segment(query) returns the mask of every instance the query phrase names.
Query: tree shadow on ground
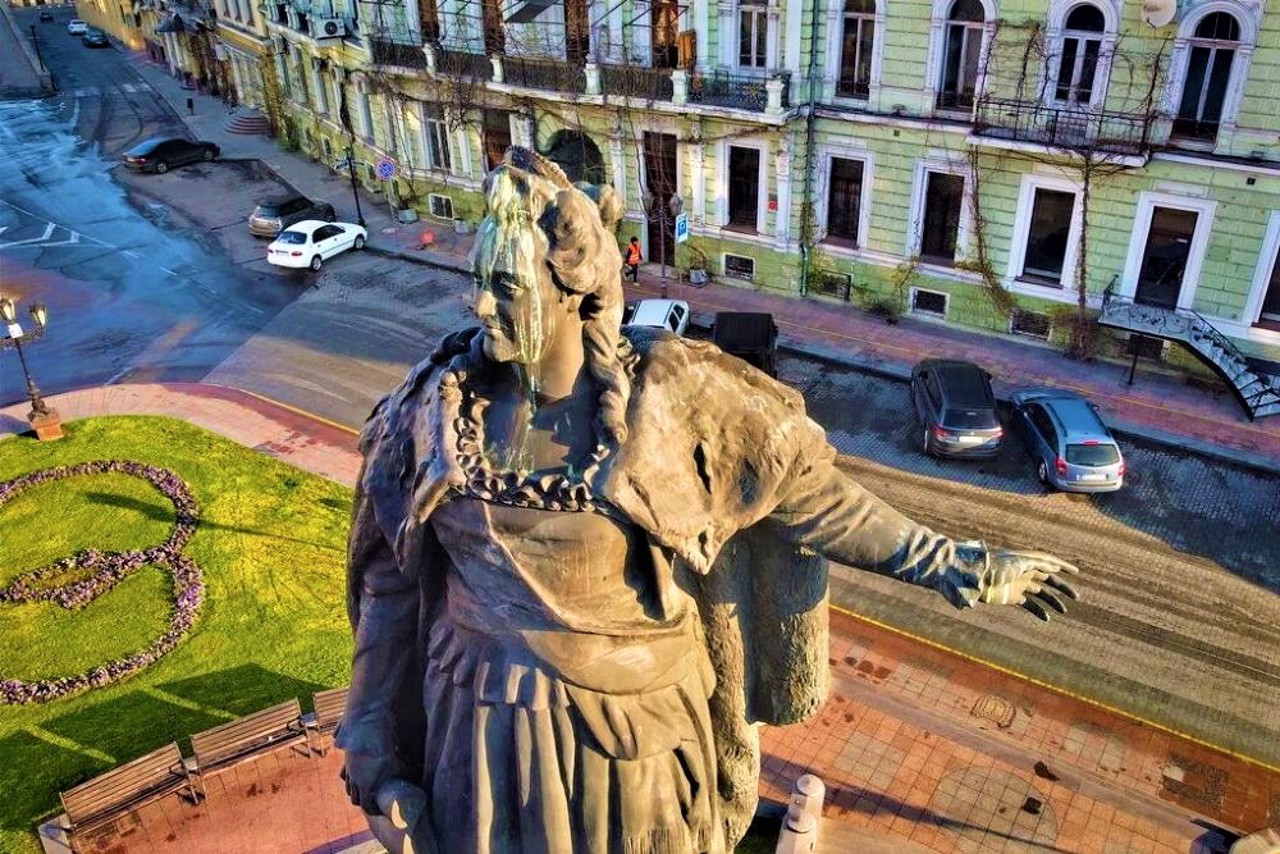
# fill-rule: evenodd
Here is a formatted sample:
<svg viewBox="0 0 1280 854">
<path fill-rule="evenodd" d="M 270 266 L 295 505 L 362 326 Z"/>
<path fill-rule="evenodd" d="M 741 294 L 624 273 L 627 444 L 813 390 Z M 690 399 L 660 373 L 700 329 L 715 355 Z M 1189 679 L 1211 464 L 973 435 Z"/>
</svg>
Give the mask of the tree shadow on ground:
<svg viewBox="0 0 1280 854">
<path fill-rule="evenodd" d="M 331 687 L 270 671 L 255 664 L 244 664 L 236 667 L 163 683 L 156 686 L 158 690 L 199 706 L 204 709 L 223 713 L 225 717 L 217 722 L 248 714 L 292 698 L 298 698 L 306 707 L 313 693 Z"/>
</svg>

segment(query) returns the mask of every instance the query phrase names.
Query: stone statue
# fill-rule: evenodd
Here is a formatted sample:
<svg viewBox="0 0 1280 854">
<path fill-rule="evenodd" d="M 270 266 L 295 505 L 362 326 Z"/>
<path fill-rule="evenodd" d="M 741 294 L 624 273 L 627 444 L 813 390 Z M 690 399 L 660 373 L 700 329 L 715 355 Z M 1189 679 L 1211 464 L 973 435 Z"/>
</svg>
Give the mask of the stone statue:
<svg viewBox="0 0 1280 854">
<path fill-rule="evenodd" d="M 514 147 L 486 180 L 487 217 L 479 228 L 474 256 L 476 329 L 453 334 L 376 408 L 361 438 L 365 461 L 353 509 L 348 589 L 355 644 L 351 688 L 339 735 L 347 790 L 390 850 L 476 854 L 677 854 L 732 851 L 752 818 L 757 799 L 760 723 L 789 724 L 815 712 L 827 691 L 826 558 L 936 589 L 959 609 L 986 603 L 1021 604 L 1043 618 L 1076 594 L 1060 576 L 1077 570 L 1053 557 L 956 542 L 910 521 L 840 473 L 823 430 L 807 418 L 800 395 L 709 344 L 650 331 L 621 330 L 622 286 L 614 231 L 623 207 L 612 189 L 572 185 L 555 165 L 532 152 Z"/>
</svg>

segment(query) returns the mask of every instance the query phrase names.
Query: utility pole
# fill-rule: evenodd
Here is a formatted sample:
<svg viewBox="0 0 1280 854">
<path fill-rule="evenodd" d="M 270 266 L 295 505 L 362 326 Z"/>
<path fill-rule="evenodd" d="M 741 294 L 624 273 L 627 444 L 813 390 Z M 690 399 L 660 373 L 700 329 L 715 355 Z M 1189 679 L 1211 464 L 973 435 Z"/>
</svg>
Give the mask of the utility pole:
<svg viewBox="0 0 1280 854">
<path fill-rule="evenodd" d="M 43 60 L 40 52 L 39 41 L 37 35 L 37 28 L 33 23 L 30 27 L 32 38 L 32 42 L 35 54 L 42 70 L 48 73 L 48 69 Z"/>
</svg>

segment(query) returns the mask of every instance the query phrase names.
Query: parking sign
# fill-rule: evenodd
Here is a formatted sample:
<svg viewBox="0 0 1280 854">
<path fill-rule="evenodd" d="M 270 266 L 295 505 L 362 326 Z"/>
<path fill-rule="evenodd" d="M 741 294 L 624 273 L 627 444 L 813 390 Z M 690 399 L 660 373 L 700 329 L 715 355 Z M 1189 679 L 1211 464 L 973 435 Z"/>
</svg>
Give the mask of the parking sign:
<svg viewBox="0 0 1280 854">
<path fill-rule="evenodd" d="M 376 165 L 376 173 L 379 179 L 386 181 L 390 180 L 395 177 L 397 169 L 395 162 L 386 158 L 382 158 Z"/>
<path fill-rule="evenodd" d="M 687 214 L 681 213 L 675 218 L 675 239 L 676 243 L 681 243 L 686 241 L 689 236 L 688 219 Z"/>
</svg>

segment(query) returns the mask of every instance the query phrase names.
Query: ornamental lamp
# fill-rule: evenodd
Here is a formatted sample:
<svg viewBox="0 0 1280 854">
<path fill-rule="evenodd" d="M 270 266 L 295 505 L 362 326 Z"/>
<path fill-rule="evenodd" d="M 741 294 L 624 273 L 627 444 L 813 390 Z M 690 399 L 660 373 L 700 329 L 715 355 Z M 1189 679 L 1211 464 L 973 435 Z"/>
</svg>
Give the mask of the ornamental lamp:
<svg viewBox="0 0 1280 854">
<path fill-rule="evenodd" d="M 12 299 L 6 297 L 0 297 L 0 315 L 6 322 L 11 324 L 16 322 L 17 315 L 16 306 Z"/>
<path fill-rule="evenodd" d="M 38 328 L 43 329 L 46 327 L 48 314 L 47 306 L 42 303 L 33 303 L 29 308 L 30 315 Z"/>
</svg>

